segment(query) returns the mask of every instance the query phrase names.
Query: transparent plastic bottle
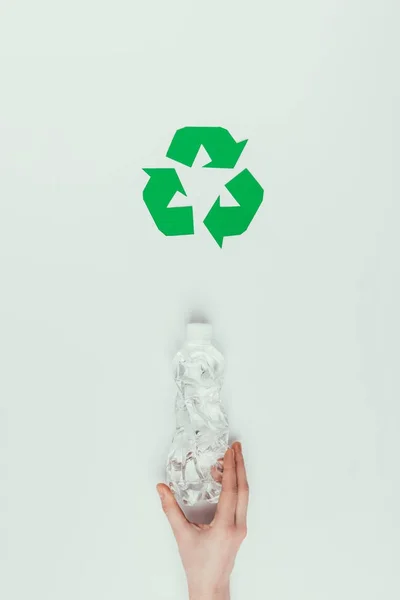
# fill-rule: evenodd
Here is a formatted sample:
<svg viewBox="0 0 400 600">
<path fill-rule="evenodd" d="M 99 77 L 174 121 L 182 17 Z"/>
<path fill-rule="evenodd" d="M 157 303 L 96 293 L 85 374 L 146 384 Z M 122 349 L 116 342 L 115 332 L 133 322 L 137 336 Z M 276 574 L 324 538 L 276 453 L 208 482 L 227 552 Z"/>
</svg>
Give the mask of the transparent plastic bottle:
<svg viewBox="0 0 400 600">
<path fill-rule="evenodd" d="M 177 497 L 182 503 L 190 506 L 203 501 L 214 503 L 218 501 L 221 489 L 222 460 L 228 445 L 228 422 L 220 397 L 220 393 L 223 381 L 224 362 L 223 355 L 211 344 L 212 328 L 210 324 L 194 323 L 187 326 L 186 342 L 174 359 L 175 380 L 178 388 L 176 403 L 176 430 L 167 462 L 167 482 Z"/>
</svg>

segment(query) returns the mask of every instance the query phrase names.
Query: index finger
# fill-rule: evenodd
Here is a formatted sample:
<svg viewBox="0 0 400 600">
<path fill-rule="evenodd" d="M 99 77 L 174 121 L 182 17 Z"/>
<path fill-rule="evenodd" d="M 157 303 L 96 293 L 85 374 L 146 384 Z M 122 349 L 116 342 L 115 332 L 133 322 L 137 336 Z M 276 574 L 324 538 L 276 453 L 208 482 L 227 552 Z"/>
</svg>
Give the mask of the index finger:
<svg viewBox="0 0 400 600">
<path fill-rule="evenodd" d="M 236 525 L 245 527 L 246 525 L 249 496 L 249 489 L 242 449 L 240 442 L 235 442 L 233 446 L 235 453 L 236 468 L 238 487 L 238 498 L 236 512 Z"/>
<path fill-rule="evenodd" d="M 236 472 L 235 455 L 232 449 L 228 448 L 225 454 L 223 464 L 222 489 L 219 500 L 215 517 L 215 522 L 219 522 L 228 525 L 234 525 L 235 521 L 235 517 L 238 495 L 237 479 Z"/>
</svg>

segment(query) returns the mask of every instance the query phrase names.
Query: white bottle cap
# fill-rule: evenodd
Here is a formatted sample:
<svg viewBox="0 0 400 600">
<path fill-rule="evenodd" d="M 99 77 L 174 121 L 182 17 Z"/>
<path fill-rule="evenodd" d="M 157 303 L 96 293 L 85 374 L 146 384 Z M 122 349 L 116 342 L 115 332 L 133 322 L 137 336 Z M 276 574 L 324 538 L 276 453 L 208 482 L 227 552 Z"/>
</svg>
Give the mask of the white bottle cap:
<svg viewBox="0 0 400 600">
<path fill-rule="evenodd" d="M 186 335 L 187 341 L 194 341 L 203 343 L 207 342 L 211 342 L 212 338 L 212 325 L 205 323 L 188 323 L 186 330 Z"/>
</svg>

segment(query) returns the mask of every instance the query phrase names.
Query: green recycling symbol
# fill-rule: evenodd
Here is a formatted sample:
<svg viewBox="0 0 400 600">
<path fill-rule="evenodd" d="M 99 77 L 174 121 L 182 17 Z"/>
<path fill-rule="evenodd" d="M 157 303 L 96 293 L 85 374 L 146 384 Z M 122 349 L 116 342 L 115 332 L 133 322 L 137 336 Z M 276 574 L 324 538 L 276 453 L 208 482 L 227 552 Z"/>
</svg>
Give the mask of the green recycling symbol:
<svg viewBox="0 0 400 600">
<path fill-rule="evenodd" d="M 222 248 L 224 238 L 228 236 L 238 236 L 247 230 L 263 200 L 264 190 L 248 169 L 244 169 L 224 185 L 239 205 L 222 207 L 219 196 L 204 219 L 204 224 L 217 243 Z M 203 168 L 234 169 L 248 140 L 236 142 L 228 130 L 221 127 L 185 127 L 177 130 L 165 155 L 166 157 L 191 168 L 202 145 L 212 160 Z M 189 206 L 185 207 L 168 207 L 177 191 L 186 196 L 186 192 L 175 168 L 145 168 L 144 170 L 150 177 L 143 191 L 143 199 L 158 229 L 167 236 L 189 235 L 194 234 L 193 208 Z"/>
</svg>

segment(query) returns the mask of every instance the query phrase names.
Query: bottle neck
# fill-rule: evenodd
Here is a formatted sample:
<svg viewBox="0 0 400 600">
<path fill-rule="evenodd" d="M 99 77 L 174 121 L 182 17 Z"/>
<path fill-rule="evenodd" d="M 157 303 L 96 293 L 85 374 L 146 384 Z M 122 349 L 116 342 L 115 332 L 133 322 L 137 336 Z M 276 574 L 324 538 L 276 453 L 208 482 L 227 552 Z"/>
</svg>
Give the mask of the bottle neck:
<svg viewBox="0 0 400 600">
<path fill-rule="evenodd" d="M 189 339 L 191 340 L 186 340 L 186 345 L 193 346 L 210 346 L 211 344 L 211 340 L 209 339 L 199 339 L 197 340 L 193 339 Z"/>
</svg>

